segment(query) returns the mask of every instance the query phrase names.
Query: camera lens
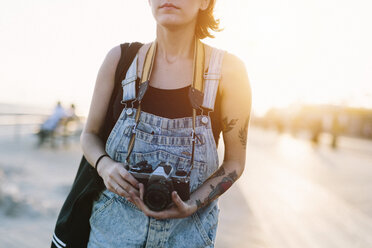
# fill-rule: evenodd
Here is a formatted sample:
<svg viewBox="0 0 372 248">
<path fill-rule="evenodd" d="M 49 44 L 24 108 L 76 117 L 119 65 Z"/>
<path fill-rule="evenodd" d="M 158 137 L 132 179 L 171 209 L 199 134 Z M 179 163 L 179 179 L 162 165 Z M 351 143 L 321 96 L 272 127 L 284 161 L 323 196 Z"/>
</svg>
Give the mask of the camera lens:
<svg viewBox="0 0 372 248">
<path fill-rule="evenodd" d="M 145 203 L 151 210 L 156 211 L 160 211 L 165 209 L 171 201 L 170 195 L 170 191 L 167 185 L 159 183 L 155 183 L 150 185 L 149 185 L 145 193 L 144 197 L 144 201 Z"/>
</svg>

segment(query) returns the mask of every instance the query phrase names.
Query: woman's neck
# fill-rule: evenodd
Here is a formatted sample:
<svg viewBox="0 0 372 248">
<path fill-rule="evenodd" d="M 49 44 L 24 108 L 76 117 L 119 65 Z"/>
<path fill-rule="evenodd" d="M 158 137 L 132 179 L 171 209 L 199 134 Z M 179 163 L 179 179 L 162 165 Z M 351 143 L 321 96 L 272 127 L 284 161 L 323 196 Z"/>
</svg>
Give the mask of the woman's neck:
<svg viewBox="0 0 372 248">
<path fill-rule="evenodd" d="M 180 58 L 184 58 L 189 59 L 193 57 L 194 42 L 195 36 L 195 28 L 192 24 L 184 28 L 179 28 L 171 30 L 167 28 L 159 26 L 157 28 L 157 32 L 158 56 L 160 56 L 168 62 L 172 63 L 176 61 Z"/>
</svg>

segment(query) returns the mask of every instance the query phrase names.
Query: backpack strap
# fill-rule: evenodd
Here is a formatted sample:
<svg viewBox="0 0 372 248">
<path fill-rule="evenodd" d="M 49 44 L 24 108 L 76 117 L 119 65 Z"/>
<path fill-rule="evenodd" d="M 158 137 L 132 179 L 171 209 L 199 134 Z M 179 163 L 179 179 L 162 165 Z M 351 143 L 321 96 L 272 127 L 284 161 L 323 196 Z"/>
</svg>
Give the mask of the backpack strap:
<svg viewBox="0 0 372 248">
<path fill-rule="evenodd" d="M 209 71 L 204 74 L 204 95 L 202 107 L 207 109 L 213 112 L 215 103 L 219 81 L 221 77 L 221 73 L 222 63 L 225 51 L 219 49 L 213 48 L 210 59 L 208 70 Z"/>
<path fill-rule="evenodd" d="M 117 68 L 115 74 L 115 86 L 117 90 L 119 90 L 120 84 L 120 83 L 125 77 L 127 71 L 132 62 L 136 55 L 139 49 L 143 44 L 139 42 L 135 42 L 131 43 L 124 43 L 120 45 L 121 47 L 121 57 L 117 66 Z"/>
</svg>

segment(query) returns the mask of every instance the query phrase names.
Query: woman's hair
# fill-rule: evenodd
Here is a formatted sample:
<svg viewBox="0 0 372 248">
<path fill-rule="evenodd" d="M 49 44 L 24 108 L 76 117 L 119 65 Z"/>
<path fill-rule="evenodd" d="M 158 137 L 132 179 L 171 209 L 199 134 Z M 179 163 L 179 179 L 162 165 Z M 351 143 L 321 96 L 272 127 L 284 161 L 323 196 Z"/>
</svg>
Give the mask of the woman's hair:
<svg viewBox="0 0 372 248">
<path fill-rule="evenodd" d="M 214 8 L 216 0 L 210 0 L 210 2 L 206 10 L 202 11 L 200 10 L 198 14 L 195 32 L 197 38 L 202 39 L 207 38 L 205 37 L 215 38 L 213 37 L 215 36 L 210 33 L 211 30 L 217 32 L 222 30 L 220 29 L 219 28 L 219 23 L 220 23 L 219 19 L 215 19 L 214 14 Z"/>
</svg>

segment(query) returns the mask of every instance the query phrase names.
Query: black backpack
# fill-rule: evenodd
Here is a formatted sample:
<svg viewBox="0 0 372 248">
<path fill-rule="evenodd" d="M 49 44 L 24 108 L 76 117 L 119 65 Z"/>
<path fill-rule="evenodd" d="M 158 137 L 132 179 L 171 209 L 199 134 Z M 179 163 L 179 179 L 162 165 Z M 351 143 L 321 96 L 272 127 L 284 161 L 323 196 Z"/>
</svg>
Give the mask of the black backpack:
<svg viewBox="0 0 372 248">
<path fill-rule="evenodd" d="M 81 248 L 86 247 L 89 239 L 90 229 L 89 219 L 91 215 L 93 201 L 97 200 L 99 195 L 105 188 L 102 178 L 98 175 L 94 168 L 90 165 L 83 155 L 71 189 L 59 213 L 53 235 L 51 245 L 52 248 Z M 121 44 L 121 57 L 118 63 L 115 74 L 115 86 L 110 100 L 108 112 L 107 112 L 105 125 L 101 131 L 100 136 L 102 140 L 106 143 L 107 139 L 119 116 L 124 106 L 120 102 L 123 94 L 121 86 L 121 82 L 125 77 L 126 73 L 138 50 L 143 44 L 138 42 Z"/>
</svg>

